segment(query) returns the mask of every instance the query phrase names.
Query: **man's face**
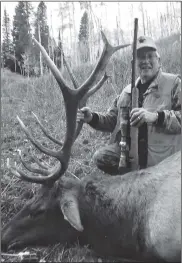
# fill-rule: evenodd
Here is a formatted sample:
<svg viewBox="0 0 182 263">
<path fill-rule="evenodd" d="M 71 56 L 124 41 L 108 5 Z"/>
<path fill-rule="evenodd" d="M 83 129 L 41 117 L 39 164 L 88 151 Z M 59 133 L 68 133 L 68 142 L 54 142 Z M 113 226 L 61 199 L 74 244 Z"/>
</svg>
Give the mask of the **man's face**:
<svg viewBox="0 0 182 263">
<path fill-rule="evenodd" d="M 148 48 L 143 48 L 137 52 L 137 65 L 139 72 L 140 77 L 144 82 L 148 81 L 154 77 L 157 73 L 160 67 L 160 59 L 157 55 L 156 51 L 153 50 Z"/>
</svg>

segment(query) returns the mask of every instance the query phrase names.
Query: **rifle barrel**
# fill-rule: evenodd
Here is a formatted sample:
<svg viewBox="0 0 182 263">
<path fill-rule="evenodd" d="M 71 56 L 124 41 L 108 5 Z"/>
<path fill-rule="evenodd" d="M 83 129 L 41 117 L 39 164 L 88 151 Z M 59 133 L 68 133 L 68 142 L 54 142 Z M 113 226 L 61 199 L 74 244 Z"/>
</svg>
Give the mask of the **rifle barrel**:
<svg viewBox="0 0 182 263">
<path fill-rule="evenodd" d="M 137 49 L 136 51 L 137 45 L 137 41 L 138 23 L 138 18 L 135 18 L 134 25 L 134 34 L 133 51 L 132 70 L 131 92 L 131 110 L 138 107 L 138 88 L 135 87 L 135 83 L 136 67 L 136 61 Z M 130 127 L 130 137 L 131 141 L 130 146 L 130 156 L 131 166 L 132 170 L 137 170 L 139 165 L 138 158 L 138 128 L 134 127 Z"/>
</svg>

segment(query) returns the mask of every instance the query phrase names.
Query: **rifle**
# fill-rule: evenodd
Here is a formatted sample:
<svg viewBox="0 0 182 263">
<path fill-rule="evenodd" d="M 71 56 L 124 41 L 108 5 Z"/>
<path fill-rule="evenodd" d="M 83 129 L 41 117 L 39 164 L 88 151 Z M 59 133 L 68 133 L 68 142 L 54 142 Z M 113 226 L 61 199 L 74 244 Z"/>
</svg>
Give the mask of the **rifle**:
<svg viewBox="0 0 182 263">
<path fill-rule="evenodd" d="M 132 68 L 132 72 L 131 91 L 131 107 L 130 112 L 133 108 L 137 108 L 138 106 L 138 98 L 139 94 L 138 93 L 138 89 L 135 85 L 135 80 L 136 62 L 136 57 L 137 53 L 136 49 L 137 41 L 138 23 L 138 19 L 136 18 L 135 17 L 134 26 L 134 34 L 133 51 Z M 138 162 L 138 128 L 130 126 L 130 154 L 129 152 L 131 165 L 132 170 L 137 170 L 139 165 Z"/>
<path fill-rule="evenodd" d="M 124 168 L 127 173 L 130 169 L 134 170 L 138 170 L 138 128 L 134 127 L 128 127 L 130 123 L 130 118 L 129 114 L 133 108 L 139 107 L 138 106 L 138 88 L 135 87 L 135 81 L 136 59 L 136 50 L 137 40 L 138 24 L 138 20 L 139 19 L 135 18 L 134 23 L 134 34 L 133 49 L 132 70 L 131 91 L 131 105 L 130 109 L 127 107 L 123 106 L 122 108 L 122 112 L 120 117 L 121 121 L 121 140 L 120 144 L 121 150 L 119 165 L 118 170 L 124 172 Z M 130 133 L 130 137 L 128 139 L 128 133 Z"/>
</svg>

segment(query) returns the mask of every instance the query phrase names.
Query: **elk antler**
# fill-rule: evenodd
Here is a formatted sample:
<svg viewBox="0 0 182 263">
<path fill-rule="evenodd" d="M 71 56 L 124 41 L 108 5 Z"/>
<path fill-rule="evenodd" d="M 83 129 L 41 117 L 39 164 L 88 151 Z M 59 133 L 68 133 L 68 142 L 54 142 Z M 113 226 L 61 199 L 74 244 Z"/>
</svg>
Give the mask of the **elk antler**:
<svg viewBox="0 0 182 263">
<path fill-rule="evenodd" d="M 113 53 L 122 48 L 129 46 L 131 44 L 120 45 L 116 47 L 112 47 L 108 42 L 107 39 L 102 31 L 101 32 L 102 38 L 105 45 L 97 64 L 96 65 L 90 76 L 80 88 L 84 93 L 86 88 L 87 94 L 84 95 L 79 104 L 79 108 L 86 106 L 86 103 L 89 97 L 93 95 L 96 91 L 100 89 L 104 83 L 104 82 L 110 77 L 106 75 L 105 69 L 108 62 Z M 61 50 L 63 57 L 64 64 L 69 74 L 75 88 L 76 89 L 78 89 L 78 83 L 66 60 L 65 57 L 63 50 L 61 48 Z M 83 121 L 80 121 L 77 125 L 75 135 L 75 141 L 78 136 L 81 130 L 83 125 Z M 99 79 L 99 77 L 103 75 L 104 73 L 104 75 L 100 81 L 93 87 L 92 87 L 95 82 Z"/>
<path fill-rule="evenodd" d="M 59 145 L 61 146 L 64 144 L 62 142 L 58 140 L 51 136 L 42 124 L 35 113 L 33 111 L 32 113 L 36 119 L 38 124 L 39 124 L 40 127 L 43 132 L 50 140 Z"/>
<path fill-rule="evenodd" d="M 28 181 L 42 184 L 49 183 L 53 183 L 62 176 L 67 169 L 69 160 L 70 159 L 71 149 L 76 137 L 79 133 L 78 126 L 76 132 L 76 123 L 77 111 L 79 106 L 83 106 L 88 98 L 90 96 L 100 88 L 108 77 L 104 72 L 107 64 L 109 60 L 113 53 L 122 48 L 129 46 L 131 44 L 121 45 L 116 47 L 112 47 L 108 42 L 103 32 L 101 32 L 104 44 L 104 48 L 99 60 L 96 66 L 87 80 L 79 87 L 77 87 L 77 83 L 75 80 L 74 85 L 77 89 L 72 89 L 68 86 L 63 78 L 61 73 L 50 58 L 42 45 L 34 38 L 33 39 L 35 44 L 41 52 L 48 66 L 51 70 L 54 76 L 57 81 L 62 92 L 65 104 L 66 116 L 66 133 L 64 141 L 62 147 L 59 151 L 54 151 L 47 148 L 42 145 L 36 140 L 33 137 L 29 131 L 19 117 L 17 118 L 22 128 L 31 142 L 42 152 L 55 158 L 59 161 L 53 169 L 47 169 L 47 172 L 44 168 L 40 169 L 36 169 L 31 166 L 26 164 L 22 157 L 21 158 L 22 163 L 29 171 L 42 174 L 39 176 L 34 176 L 26 174 L 18 168 L 10 170 L 19 177 Z M 69 74 L 72 74 L 71 70 L 68 70 Z M 100 81 L 99 80 L 103 74 L 105 74 Z M 45 134 L 45 130 L 41 127 Z M 48 137 L 53 140 L 51 136 Z M 95 86 L 92 88 L 93 84 Z"/>
</svg>

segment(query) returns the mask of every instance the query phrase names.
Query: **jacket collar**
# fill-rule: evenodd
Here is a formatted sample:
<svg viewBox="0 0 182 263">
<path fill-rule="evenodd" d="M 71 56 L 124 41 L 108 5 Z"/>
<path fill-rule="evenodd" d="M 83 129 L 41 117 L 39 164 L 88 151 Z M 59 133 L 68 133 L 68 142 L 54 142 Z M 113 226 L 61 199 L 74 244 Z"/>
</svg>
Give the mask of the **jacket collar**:
<svg viewBox="0 0 182 263">
<path fill-rule="evenodd" d="M 154 89 L 152 88 L 158 89 L 159 83 L 161 76 L 162 72 L 161 68 L 160 68 L 156 76 L 149 86 L 148 89 L 149 90 L 150 89 Z M 138 77 L 135 83 L 136 87 L 138 85 L 141 80 L 141 79 L 142 78 Z"/>
</svg>

